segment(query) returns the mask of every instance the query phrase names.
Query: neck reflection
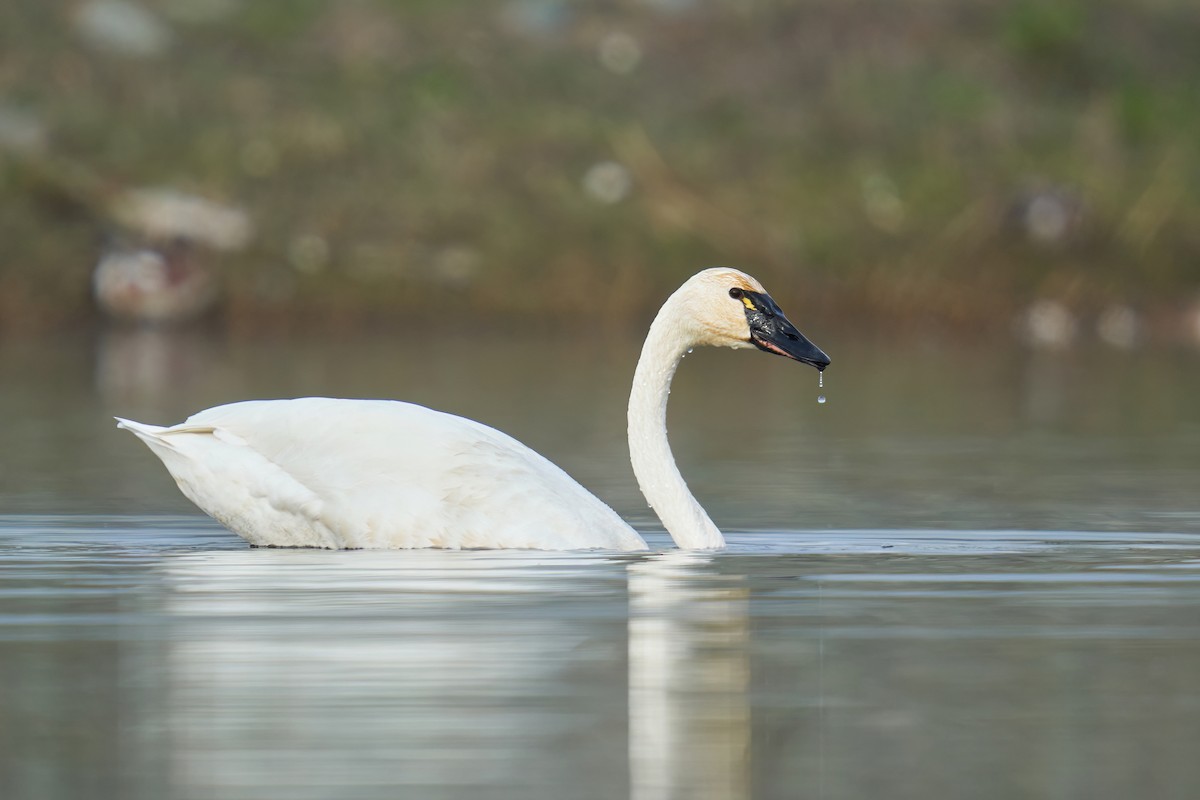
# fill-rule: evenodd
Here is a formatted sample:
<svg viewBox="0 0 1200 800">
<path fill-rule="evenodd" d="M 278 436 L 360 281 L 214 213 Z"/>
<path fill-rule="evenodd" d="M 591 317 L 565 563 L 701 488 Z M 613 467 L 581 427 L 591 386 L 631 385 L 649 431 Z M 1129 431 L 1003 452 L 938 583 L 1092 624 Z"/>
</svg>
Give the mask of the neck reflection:
<svg viewBox="0 0 1200 800">
<path fill-rule="evenodd" d="M 635 800 L 657 800 L 661 798 L 720 798 L 749 796 L 750 716 L 747 693 L 749 681 L 748 644 L 748 591 L 741 576 L 718 574 L 711 566 L 712 554 L 672 550 L 629 565 L 630 616 L 629 621 L 629 736 L 631 795 Z"/>
</svg>

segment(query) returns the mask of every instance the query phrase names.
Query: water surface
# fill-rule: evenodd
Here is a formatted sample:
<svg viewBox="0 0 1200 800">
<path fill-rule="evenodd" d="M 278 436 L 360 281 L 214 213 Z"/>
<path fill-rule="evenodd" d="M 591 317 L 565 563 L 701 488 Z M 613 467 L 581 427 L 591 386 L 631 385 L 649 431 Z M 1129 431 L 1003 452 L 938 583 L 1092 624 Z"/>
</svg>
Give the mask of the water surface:
<svg viewBox="0 0 1200 800">
<path fill-rule="evenodd" d="M 648 514 L 627 469 L 622 410 L 637 344 L 631 340 L 487 337 L 239 342 L 180 335 L 114 334 L 103 340 L 0 344 L 0 453 L 0 796 L 5 798 L 748 797 L 1194 797 L 1200 789 L 1200 531 L 1200 375 L 1193 353 L 1047 355 L 928 341 L 886 342 L 806 331 L 834 357 L 818 406 L 816 373 L 758 353 L 697 352 L 683 364 L 671 404 L 672 436 L 684 473 L 731 539 L 726 553 L 676 553 Z M 649 534 L 652 553 L 256 551 L 193 510 L 154 458 L 107 415 L 170 422 L 218 401 L 304 394 L 404 397 L 488 421 L 547 453 Z"/>
</svg>

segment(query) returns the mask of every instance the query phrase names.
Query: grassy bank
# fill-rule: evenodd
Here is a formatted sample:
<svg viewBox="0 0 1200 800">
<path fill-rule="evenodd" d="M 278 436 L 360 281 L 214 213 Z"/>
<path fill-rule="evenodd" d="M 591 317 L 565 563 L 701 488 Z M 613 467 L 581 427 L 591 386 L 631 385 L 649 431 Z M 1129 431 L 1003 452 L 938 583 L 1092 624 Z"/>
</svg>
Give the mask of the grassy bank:
<svg viewBox="0 0 1200 800">
<path fill-rule="evenodd" d="M 168 37 L 157 53 L 131 53 L 89 38 L 77 3 L 19 1 L 0 10 L 0 108 L 34 125 L 35 137 L 0 153 L 0 327 L 54 327 L 92 318 L 87 279 L 106 236 L 114 233 L 110 200 L 124 188 L 166 185 L 246 209 L 256 224 L 253 245 L 218 259 L 228 319 L 245 323 L 320 318 L 350 324 L 377 316 L 430 314 L 444 303 L 500 316 L 640 316 L 691 270 L 715 263 L 743 264 L 795 302 L 898 318 L 927 317 L 986 327 L 1038 297 L 1050 297 L 1086 314 L 1120 302 L 1155 316 L 1187 309 L 1200 293 L 1200 10 L 1184 0 L 978 2 L 628 3 L 244 3 L 145 3 Z"/>
</svg>

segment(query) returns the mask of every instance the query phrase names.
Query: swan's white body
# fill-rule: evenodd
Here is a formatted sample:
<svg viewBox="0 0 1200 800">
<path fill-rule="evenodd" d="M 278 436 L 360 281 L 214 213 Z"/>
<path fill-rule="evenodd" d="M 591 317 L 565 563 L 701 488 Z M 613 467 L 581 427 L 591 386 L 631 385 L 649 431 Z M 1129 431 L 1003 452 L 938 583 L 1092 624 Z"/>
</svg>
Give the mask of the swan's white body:
<svg viewBox="0 0 1200 800">
<path fill-rule="evenodd" d="M 506 434 L 471 420 L 397 401 L 306 398 L 290 400 L 241 402 L 208 409 L 166 429 L 122 420 L 161 458 L 185 495 L 217 520 L 255 545 L 339 548 L 504 548 L 575 549 L 591 547 L 627 550 L 645 548 L 645 542 L 619 516 L 550 461 Z"/>
<path fill-rule="evenodd" d="M 163 462 L 189 500 L 254 545 L 337 548 L 425 548 L 646 549 L 645 541 L 616 513 L 547 459 L 509 436 L 477 422 L 398 401 L 304 398 L 236 403 L 207 409 L 174 426 L 160 427 L 118 418 L 119 426 L 137 434 Z M 753 346 L 744 308 L 755 309 L 750 301 L 731 301 L 732 291 L 767 297 L 756 280 L 736 270 L 717 268 L 698 273 L 666 301 L 651 327 L 636 370 L 629 405 L 629 438 L 632 464 L 646 498 L 681 548 L 722 548 L 724 538 L 689 491 L 676 466 L 667 441 L 665 419 L 670 382 L 683 355 L 695 345 Z"/>
</svg>

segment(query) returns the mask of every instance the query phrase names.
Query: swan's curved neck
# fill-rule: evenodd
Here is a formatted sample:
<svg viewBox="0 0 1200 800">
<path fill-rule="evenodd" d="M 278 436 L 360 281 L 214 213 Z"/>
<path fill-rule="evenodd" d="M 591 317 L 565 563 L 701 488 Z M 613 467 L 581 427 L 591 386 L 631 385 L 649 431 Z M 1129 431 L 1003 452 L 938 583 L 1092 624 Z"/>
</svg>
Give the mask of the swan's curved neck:
<svg viewBox="0 0 1200 800">
<path fill-rule="evenodd" d="M 677 467 L 667 439 L 666 412 L 670 385 L 682 357 L 695 342 L 681 322 L 683 316 L 679 296 L 673 295 L 661 309 L 650 327 L 635 372 L 628 410 L 628 435 L 632 466 L 642 492 L 678 546 L 687 549 L 711 549 L 724 547 L 724 537 L 691 493 Z"/>
</svg>

